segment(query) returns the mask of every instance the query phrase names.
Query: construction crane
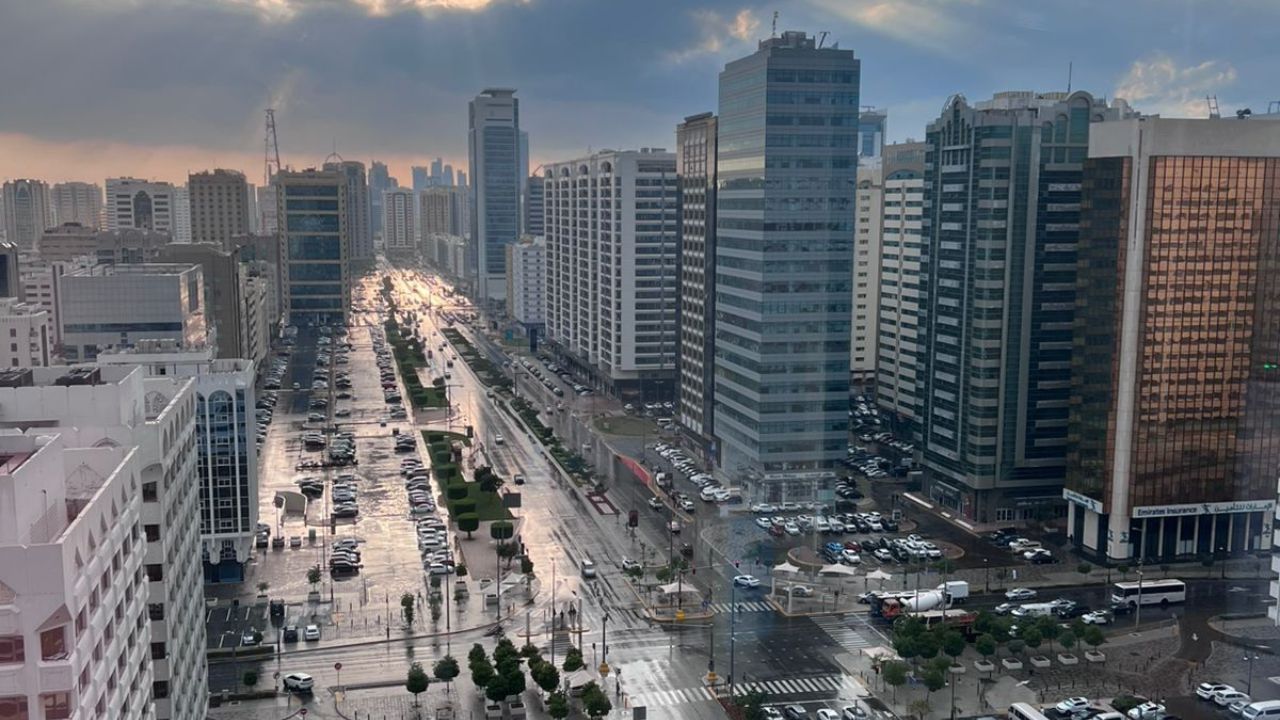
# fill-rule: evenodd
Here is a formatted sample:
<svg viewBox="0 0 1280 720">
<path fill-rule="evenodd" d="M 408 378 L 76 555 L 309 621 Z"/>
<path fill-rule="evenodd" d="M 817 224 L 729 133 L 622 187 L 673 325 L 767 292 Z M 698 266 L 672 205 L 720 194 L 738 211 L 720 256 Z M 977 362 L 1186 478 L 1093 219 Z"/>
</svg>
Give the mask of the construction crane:
<svg viewBox="0 0 1280 720">
<path fill-rule="evenodd" d="M 1218 103 L 1218 101 L 1215 94 L 1215 96 L 1206 96 L 1210 119 L 1217 119 L 1221 118 Z"/>
</svg>

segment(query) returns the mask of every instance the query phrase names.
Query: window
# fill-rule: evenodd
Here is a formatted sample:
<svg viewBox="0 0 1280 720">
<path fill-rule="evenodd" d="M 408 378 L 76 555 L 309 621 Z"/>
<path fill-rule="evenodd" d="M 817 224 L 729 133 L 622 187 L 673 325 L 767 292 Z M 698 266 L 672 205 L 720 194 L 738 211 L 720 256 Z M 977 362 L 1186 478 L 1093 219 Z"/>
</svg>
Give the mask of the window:
<svg viewBox="0 0 1280 720">
<path fill-rule="evenodd" d="M 163 566 L 160 564 L 147 564 L 145 567 L 146 574 L 149 581 L 156 582 L 163 580 Z"/>
<path fill-rule="evenodd" d="M 160 539 L 160 525 L 150 524 L 143 527 L 147 542 L 158 542 Z"/>
<path fill-rule="evenodd" d="M 9 636 L 0 636 L 0 664 L 13 663 L 21 663 L 25 662 L 24 638 L 20 635 L 13 635 Z M 0 717 L 4 717 L 1 713 Z"/>
<path fill-rule="evenodd" d="M 0 698 L 0 720 L 29 720 L 28 704 L 25 696 L 6 696 Z"/>
<path fill-rule="evenodd" d="M 164 620 L 165 612 L 165 607 L 163 603 L 148 603 L 148 615 L 150 620 L 155 621 L 160 621 Z"/>
<path fill-rule="evenodd" d="M 59 692 L 55 693 L 46 693 L 40 695 L 44 713 L 45 720 L 64 720 L 71 717 L 71 711 L 69 694 L 65 692 Z"/>
<path fill-rule="evenodd" d="M 151 642 L 151 658 L 154 660 L 160 660 L 166 658 L 166 644 L 163 642 Z"/>
<path fill-rule="evenodd" d="M 44 631 L 40 634 L 41 648 L 41 658 L 45 661 L 51 661 L 64 660 L 68 658 L 68 651 L 65 638 L 65 627 L 58 627 Z"/>
<path fill-rule="evenodd" d="M 153 684 L 153 695 L 154 699 L 166 699 L 169 695 L 169 684 L 165 681 L 155 681 Z"/>
</svg>

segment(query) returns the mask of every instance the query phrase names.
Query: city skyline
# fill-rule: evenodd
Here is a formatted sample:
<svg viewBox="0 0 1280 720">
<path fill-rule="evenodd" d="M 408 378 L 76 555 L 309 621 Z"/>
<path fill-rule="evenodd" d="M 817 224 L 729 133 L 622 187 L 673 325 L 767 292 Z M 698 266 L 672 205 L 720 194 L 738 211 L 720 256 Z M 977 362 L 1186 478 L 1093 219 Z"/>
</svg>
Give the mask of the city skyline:
<svg viewBox="0 0 1280 720">
<path fill-rule="evenodd" d="M 466 166 L 466 99 L 483 86 L 515 86 L 527 100 L 522 126 L 532 137 L 530 166 L 604 147 L 672 146 L 671 128 L 691 110 L 714 102 L 714 75 L 723 61 L 750 52 L 769 32 L 771 7 L 713 0 L 695 5 L 660 3 L 642 8 L 536 2 L 239 2 L 221 1 L 151 12 L 151 2 L 81 5 L 4 3 L 6 22 L 0 32 L 0 58 L 15 62 L 51 26 L 84 40 L 45 67 L 45 81 L 11 89 L 0 146 L 0 177 L 99 181 L 118 174 L 179 183 L 190 172 L 219 167 L 235 168 L 260 184 L 262 109 L 272 105 L 278 112 L 283 160 L 296 169 L 317 165 L 336 148 L 345 159 L 385 161 L 394 176 L 408 181 L 410 167 L 441 157 L 456 168 Z M 1148 112 L 1195 117 L 1207 115 L 1206 95 L 1216 95 L 1226 113 L 1247 106 L 1260 113 L 1270 99 L 1263 38 L 1251 29 L 1267 23 L 1245 22 L 1247 11 L 1277 12 L 1245 2 L 1224 3 L 1213 12 L 1164 13 L 1156 0 L 1076 16 L 1067 8 L 1008 9 L 1009 3 L 895 4 L 806 0 L 781 9 L 780 25 L 828 32 L 827 42 L 855 48 L 869 69 L 863 100 L 889 111 L 888 140 L 922 138 L 925 125 L 953 92 L 981 98 L 1006 89 L 1065 90 L 1072 61 L 1074 86 L 1120 96 Z M 546 32 L 605 22 L 631 30 L 624 43 L 590 36 L 566 53 L 526 52 Z M 125 71 L 139 75 L 140 88 L 127 101 L 98 95 Z M 314 49 L 354 27 L 345 65 Z M 224 32 L 241 39 L 243 53 L 233 57 L 204 39 Z M 444 77 L 432 71 L 441 56 L 466 59 L 466 71 Z M 318 104 L 335 92 L 350 100 L 338 112 L 319 112 Z M 124 42 L 104 48 L 93 27 L 111 27 Z M 1172 38 L 1137 50 L 1128 41 L 1137 34 Z M 97 103 L 102 113 L 72 112 L 69 98 Z M 150 61 L 172 42 L 173 62 Z M 566 115 L 593 119 L 582 124 L 558 122 Z M 987 49 L 981 56 L 962 52 L 975 44 Z M 80 51 L 94 58 L 88 65 L 74 62 Z M 405 117 L 415 117 L 413 132 L 405 132 Z M 631 65 L 645 68 L 639 73 L 618 72 Z"/>
</svg>

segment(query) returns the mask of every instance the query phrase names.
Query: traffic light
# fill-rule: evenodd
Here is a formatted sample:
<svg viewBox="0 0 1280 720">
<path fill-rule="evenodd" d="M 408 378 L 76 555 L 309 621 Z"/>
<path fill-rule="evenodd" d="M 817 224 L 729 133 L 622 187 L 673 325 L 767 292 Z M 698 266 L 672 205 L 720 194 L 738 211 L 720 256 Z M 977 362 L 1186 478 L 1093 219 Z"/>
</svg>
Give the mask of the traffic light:
<svg viewBox="0 0 1280 720">
<path fill-rule="evenodd" d="M 1269 362 L 1264 362 L 1262 366 L 1263 370 L 1272 371 L 1276 370 L 1280 366 L 1275 362 L 1271 362 L 1267 361 Z"/>
</svg>

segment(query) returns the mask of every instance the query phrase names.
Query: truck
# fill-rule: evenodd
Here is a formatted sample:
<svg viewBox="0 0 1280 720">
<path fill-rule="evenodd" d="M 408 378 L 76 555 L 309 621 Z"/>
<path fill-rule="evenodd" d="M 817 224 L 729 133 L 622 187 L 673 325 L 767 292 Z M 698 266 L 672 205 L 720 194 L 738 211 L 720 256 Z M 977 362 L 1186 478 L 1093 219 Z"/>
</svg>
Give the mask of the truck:
<svg viewBox="0 0 1280 720">
<path fill-rule="evenodd" d="M 964 603 L 969 597 L 969 587 L 966 581 L 949 581 L 939 585 L 934 590 L 907 592 L 880 598 L 877 613 L 889 620 L 903 614 L 913 615 L 943 608 L 949 608 L 955 605 Z M 873 611 L 878 607 L 873 605 Z"/>
</svg>

